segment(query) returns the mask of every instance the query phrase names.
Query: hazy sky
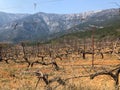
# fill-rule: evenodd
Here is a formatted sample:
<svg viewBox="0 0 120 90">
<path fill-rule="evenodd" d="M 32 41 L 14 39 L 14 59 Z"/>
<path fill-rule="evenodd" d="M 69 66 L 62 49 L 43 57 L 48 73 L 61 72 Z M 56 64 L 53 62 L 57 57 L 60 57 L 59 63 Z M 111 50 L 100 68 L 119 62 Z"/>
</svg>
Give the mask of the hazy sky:
<svg viewBox="0 0 120 90">
<path fill-rule="evenodd" d="M 119 7 L 112 2 L 118 2 L 116 3 L 120 4 L 120 1 L 118 0 L 0 0 L 0 11 L 6 12 L 17 13 L 33 13 L 40 12 L 55 13 L 77 13 L 89 11 L 94 10 L 108 9 L 111 8 L 117 8 Z M 36 10 L 35 8 L 36 5 Z"/>
</svg>

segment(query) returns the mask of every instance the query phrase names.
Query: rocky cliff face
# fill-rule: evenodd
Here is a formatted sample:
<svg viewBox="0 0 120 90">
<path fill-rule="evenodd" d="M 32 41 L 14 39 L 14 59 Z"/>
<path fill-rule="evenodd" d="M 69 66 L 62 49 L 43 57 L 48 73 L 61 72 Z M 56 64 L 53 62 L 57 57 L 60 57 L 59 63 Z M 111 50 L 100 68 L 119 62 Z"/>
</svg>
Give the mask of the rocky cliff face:
<svg viewBox="0 0 120 90">
<path fill-rule="evenodd" d="M 66 30 L 72 27 L 81 23 L 82 23 L 82 20 L 85 19 L 85 21 L 86 21 L 88 17 L 92 16 L 95 12 L 84 12 L 86 13 L 74 14 L 53 14 L 41 13 L 35 14 L 39 17 L 42 17 L 48 26 L 50 32 L 53 33 L 58 32 L 64 30 Z"/>
</svg>

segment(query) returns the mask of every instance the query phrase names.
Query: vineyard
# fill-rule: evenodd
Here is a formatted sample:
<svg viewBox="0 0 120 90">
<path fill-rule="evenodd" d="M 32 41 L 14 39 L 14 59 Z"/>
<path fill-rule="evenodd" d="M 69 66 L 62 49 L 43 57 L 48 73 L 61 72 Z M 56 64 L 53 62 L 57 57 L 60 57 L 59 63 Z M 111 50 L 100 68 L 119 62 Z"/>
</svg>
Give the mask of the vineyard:
<svg viewBox="0 0 120 90">
<path fill-rule="evenodd" d="M 58 43 L 54 43 L 44 44 L 37 42 L 33 44 L 31 44 L 28 42 L 22 42 L 18 44 L 14 44 L 1 43 L 0 46 L 0 90 L 119 90 L 119 84 L 120 62 L 120 39 L 118 38 L 116 39 L 111 40 L 109 39 L 105 39 L 100 41 L 94 40 L 94 42 L 91 41 L 91 39 L 77 39 L 65 40 L 61 41 Z"/>
</svg>

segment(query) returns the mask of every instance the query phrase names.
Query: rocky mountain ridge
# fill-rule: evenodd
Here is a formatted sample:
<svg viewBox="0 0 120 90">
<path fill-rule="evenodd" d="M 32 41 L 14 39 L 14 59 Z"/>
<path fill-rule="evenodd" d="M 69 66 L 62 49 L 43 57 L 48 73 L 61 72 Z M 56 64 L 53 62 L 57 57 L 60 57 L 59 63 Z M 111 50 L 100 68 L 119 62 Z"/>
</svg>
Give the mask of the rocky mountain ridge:
<svg viewBox="0 0 120 90">
<path fill-rule="evenodd" d="M 89 24 L 94 24 L 103 27 L 104 22 L 108 22 L 112 19 L 118 15 L 119 15 L 119 13 L 118 9 L 109 9 L 107 10 L 92 11 L 78 14 L 52 14 L 40 12 L 35 14 L 28 15 L 16 15 L 19 17 L 15 17 L 13 14 L 13 18 L 7 20 L 8 17 L 9 19 L 9 14 L 6 18 L 5 22 L 2 23 L 0 29 L 0 41 L 4 41 L 4 42 L 8 41 L 13 42 L 17 42 L 27 40 L 39 40 L 39 41 L 43 40 L 47 40 L 51 38 L 51 34 L 53 38 L 56 34 L 56 33 L 63 32 L 63 33 L 67 31 L 68 32 L 72 30 L 74 31 L 79 30 L 85 30 L 87 26 L 87 29 Z M 76 27 L 78 24 L 80 28 Z M 0 17 L 1 19 L 1 14 Z M 75 27 L 77 28 L 74 28 Z"/>
</svg>

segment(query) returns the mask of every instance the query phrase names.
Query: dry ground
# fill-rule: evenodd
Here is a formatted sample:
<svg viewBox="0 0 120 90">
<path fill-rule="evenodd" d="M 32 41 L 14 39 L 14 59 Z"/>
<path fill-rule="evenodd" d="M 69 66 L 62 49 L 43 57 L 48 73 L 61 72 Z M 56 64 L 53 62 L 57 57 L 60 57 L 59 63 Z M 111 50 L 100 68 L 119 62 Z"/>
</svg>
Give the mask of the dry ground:
<svg viewBox="0 0 120 90">
<path fill-rule="evenodd" d="M 64 58 L 61 62 L 58 58 L 56 61 L 60 67 L 60 70 L 58 71 L 54 70 L 54 69 L 51 65 L 47 66 L 43 66 L 38 64 L 36 64 L 32 67 L 28 68 L 26 63 L 22 64 L 15 63 L 11 61 L 10 64 L 6 64 L 5 62 L 0 62 L 0 90 L 35 90 L 35 86 L 37 82 L 38 78 L 35 76 L 34 72 L 37 70 L 39 70 L 43 72 L 43 73 L 47 73 L 49 75 L 49 79 L 53 78 L 57 76 L 61 77 L 64 81 L 65 80 L 67 85 L 64 86 L 60 85 L 57 83 L 56 82 L 49 85 L 55 90 L 115 90 L 114 80 L 109 76 L 102 75 L 100 76 L 95 77 L 92 81 L 89 76 L 89 75 L 93 73 L 100 72 L 98 71 L 106 70 L 114 68 L 114 66 L 120 64 L 120 61 L 114 56 L 106 55 L 104 59 L 100 59 L 100 57 L 95 57 L 94 66 L 94 71 L 91 67 L 91 55 L 90 55 L 86 57 L 88 58 L 84 60 L 82 58 L 78 57 L 74 57 L 68 56 L 72 58 Z M 38 85 L 37 90 L 44 90 L 45 88 L 45 83 L 41 80 Z M 71 78 L 71 79 L 66 80 L 68 78 Z M 75 77 L 77 78 L 72 78 L 70 77 Z M 82 77 L 77 77 L 79 76 L 81 76 Z"/>
</svg>

